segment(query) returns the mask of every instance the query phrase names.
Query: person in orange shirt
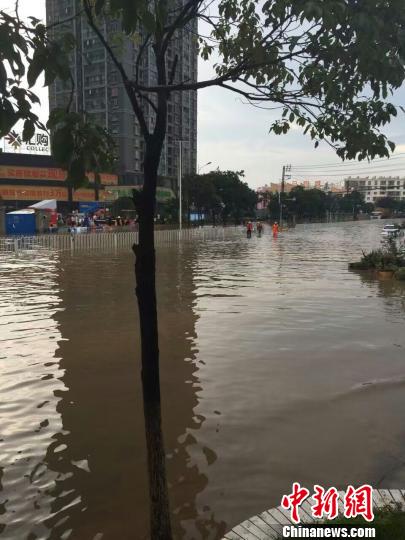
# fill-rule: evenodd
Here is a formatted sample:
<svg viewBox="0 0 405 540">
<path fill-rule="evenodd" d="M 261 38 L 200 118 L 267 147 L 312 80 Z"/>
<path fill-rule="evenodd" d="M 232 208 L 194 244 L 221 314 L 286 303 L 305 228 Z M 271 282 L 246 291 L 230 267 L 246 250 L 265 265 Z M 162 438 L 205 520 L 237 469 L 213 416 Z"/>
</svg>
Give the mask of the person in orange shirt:
<svg viewBox="0 0 405 540">
<path fill-rule="evenodd" d="M 278 234 L 279 230 L 279 226 L 277 222 L 274 222 L 273 226 L 272 227 L 273 237 L 276 238 Z"/>
</svg>

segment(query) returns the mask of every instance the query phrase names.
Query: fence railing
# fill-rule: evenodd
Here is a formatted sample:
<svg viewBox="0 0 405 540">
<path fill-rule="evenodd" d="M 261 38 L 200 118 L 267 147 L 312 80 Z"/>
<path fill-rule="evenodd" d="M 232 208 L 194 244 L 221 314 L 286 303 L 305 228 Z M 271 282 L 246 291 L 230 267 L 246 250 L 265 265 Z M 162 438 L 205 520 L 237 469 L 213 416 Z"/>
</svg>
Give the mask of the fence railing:
<svg viewBox="0 0 405 540">
<path fill-rule="evenodd" d="M 127 231 L 125 232 L 101 232 L 66 234 L 51 234 L 31 236 L 18 236 L 0 237 L 0 251 L 6 251 L 15 252 L 43 248 L 59 250 L 79 250 L 102 249 L 130 248 L 133 244 L 138 242 L 138 231 Z M 155 245 L 159 246 L 169 244 L 186 241 L 222 240 L 242 235 L 244 231 L 239 227 L 202 227 L 200 228 L 178 230 L 159 230 L 155 231 Z"/>
</svg>

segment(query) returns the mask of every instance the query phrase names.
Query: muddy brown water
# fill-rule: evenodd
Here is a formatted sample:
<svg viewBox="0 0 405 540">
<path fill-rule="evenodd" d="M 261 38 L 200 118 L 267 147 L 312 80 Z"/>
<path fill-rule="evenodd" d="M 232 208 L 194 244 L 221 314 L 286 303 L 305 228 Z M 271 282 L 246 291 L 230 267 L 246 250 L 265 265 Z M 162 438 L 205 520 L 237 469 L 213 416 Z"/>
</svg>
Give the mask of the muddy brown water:
<svg viewBox="0 0 405 540">
<path fill-rule="evenodd" d="M 382 281 L 347 271 L 347 261 L 358 259 L 363 248 L 379 245 L 382 222 L 300 226 L 274 240 L 267 229 L 262 238 L 219 241 L 158 248 L 158 286 L 164 427 L 175 539 L 216 539 L 235 524 L 278 503 L 294 481 L 343 488 L 349 483 L 371 482 L 375 487 L 405 487 L 405 286 L 395 281 Z M 69 254 L 43 250 L 16 255 L 0 253 L 0 537 L 5 539 L 140 540 L 148 537 L 146 461 L 143 427 L 137 321 L 131 253 L 120 251 Z"/>
</svg>

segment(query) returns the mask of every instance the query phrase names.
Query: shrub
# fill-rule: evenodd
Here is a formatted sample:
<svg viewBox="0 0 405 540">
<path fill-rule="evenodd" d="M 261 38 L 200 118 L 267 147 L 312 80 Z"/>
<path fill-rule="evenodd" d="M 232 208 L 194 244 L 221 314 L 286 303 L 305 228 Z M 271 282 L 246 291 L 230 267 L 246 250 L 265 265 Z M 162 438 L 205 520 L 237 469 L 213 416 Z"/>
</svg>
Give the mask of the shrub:
<svg viewBox="0 0 405 540">
<path fill-rule="evenodd" d="M 402 281 L 405 281 L 405 267 L 401 267 L 403 268 L 399 268 L 395 273 L 395 278 Z"/>
<path fill-rule="evenodd" d="M 349 263 L 349 269 L 352 270 L 366 270 L 370 269 L 370 266 L 362 260 L 360 261 L 358 261 Z"/>
<path fill-rule="evenodd" d="M 354 270 L 364 270 L 395 271 L 399 268 L 405 267 L 405 253 L 399 250 L 395 241 L 393 238 L 389 238 L 383 248 L 372 251 L 368 253 L 364 253 L 360 261 L 349 264 L 349 269 Z"/>
</svg>

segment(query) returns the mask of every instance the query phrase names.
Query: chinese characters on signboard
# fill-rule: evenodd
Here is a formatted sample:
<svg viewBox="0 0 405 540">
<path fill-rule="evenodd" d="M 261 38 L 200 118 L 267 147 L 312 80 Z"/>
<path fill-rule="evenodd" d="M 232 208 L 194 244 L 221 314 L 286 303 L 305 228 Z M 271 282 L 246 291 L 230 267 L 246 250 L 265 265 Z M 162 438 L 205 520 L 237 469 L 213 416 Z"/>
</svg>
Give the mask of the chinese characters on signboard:
<svg viewBox="0 0 405 540">
<path fill-rule="evenodd" d="M 3 138 L 4 144 L 4 152 L 38 154 L 50 154 L 50 145 L 49 134 L 42 132 L 36 132 L 29 142 L 23 141 L 22 134 L 14 130 Z"/>
<path fill-rule="evenodd" d="M 42 167 L 32 167 L 0 165 L 0 179 L 8 180 L 12 181 L 16 179 L 23 180 L 43 180 L 62 181 L 66 180 L 67 172 L 59 168 L 51 167 L 46 168 Z M 118 179 L 117 175 L 105 173 L 100 173 L 101 185 L 115 185 L 118 183 Z M 94 182 L 94 173 L 88 173 L 87 175 L 90 182 Z"/>
</svg>

